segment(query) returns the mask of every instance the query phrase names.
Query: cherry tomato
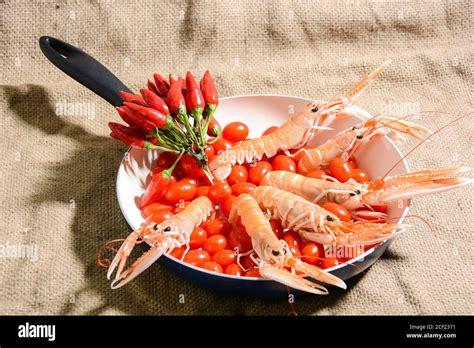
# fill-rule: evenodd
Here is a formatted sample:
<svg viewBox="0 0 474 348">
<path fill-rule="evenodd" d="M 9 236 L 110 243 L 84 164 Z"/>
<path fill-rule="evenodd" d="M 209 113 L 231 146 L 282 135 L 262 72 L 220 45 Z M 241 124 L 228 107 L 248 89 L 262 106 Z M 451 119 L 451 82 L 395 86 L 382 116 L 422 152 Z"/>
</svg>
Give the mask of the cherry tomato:
<svg viewBox="0 0 474 348">
<path fill-rule="evenodd" d="M 297 155 L 292 157 L 293 161 L 297 164 L 306 153 L 305 151 L 300 151 L 298 150 L 304 149 L 308 150 L 312 149 L 312 147 L 305 145 L 305 146 L 295 149 L 290 150 L 290 153 L 294 155 L 294 154 L 298 153 Z"/>
<path fill-rule="evenodd" d="M 388 205 L 386 204 L 375 204 L 370 206 L 374 209 L 374 211 L 383 213 L 387 213 L 388 207 Z"/>
<path fill-rule="evenodd" d="M 321 260 L 320 267 L 324 269 L 330 268 L 336 266 L 340 263 L 338 259 L 335 257 L 330 257 L 328 258 L 323 258 L 325 259 Z"/>
<path fill-rule="evenodd" d="M 259 185 L 261 180 L 267 173 L 272 171 L 273 169 L 272 165 L 268 162 L 264 161 L 260 161 L 255 164 L 255 166 L 251 167 L 249 171 L 248 180 L 252 183 L 256 185 Z"/>
<path fill-rule="evenodd" d="M 238 248 L 239 253 L 243 253 L 247 252 L 252 249 L 252 244 L 251 240 L 246 231 L 244 227 L 240 226 L 236 226 L 229 234 L 228 237 L 229 247 L 232 249 Z"/>
<path fill-rule="evenodd" d="M 238 276 L 242 276 L 244 273 L 243 271 L 237 263 L 232 263 L 226 267 L 224 273 L 230 275 Z"/>
<path fill-rule="evenodd" d="M 250 257 L 251 256 L 247 255 L 240 258 L 240 264 L 247 270 L 255 268 L 256 264 L 255 263 Z"/>
<path fill-rule="evenodd" d="M 218 263 L 219 264 L 223 267 L 225 267 L 230 264 L 235 262 L 237 258 L 237 257 L 234 251 L 229 249 L 223 249 L 225 250 L 220 250 L 218 251 L 213 255 L 211 260 Z"/>
<path fill-rule="evenodd" d="M 171 211 L 165 209 L 155 212 L 148 216 L 145 222 L 146 224 L 155 223 L 160 223 L 170 218 L 174 215 Z"/>
<path fill-rule="evenodd" d="M 316 169 L 306 174 L 307 177 L 321 179 L 325 179 L 326 173 L 322 170 L 320 169 Z"/>
<path fill-rule="evenodd" d="M 279 155 L 275 156 L 271 164 L 273 168 L 273 170 L 280 170 L 292 172 L 296 173 L 296 165 L 294 161 L 289 157 L 284 155 Z"/>
<path fill-rule="evenodd" d="M 171 203 L 177 204 L 181 200 L 185 201 L 189 201 L 193 199 L 195 195 L 197 187 L 185 180 L 186 181 L 180 181 L 176 183 L 169 186 L 165 194 L 167 200 Z"/>
<path fill-rule="evenodd" d="M 269 220 L 271 226 L 274 233 L 278 239 L 282 239 L 284 235 L 283 228 L 280 221 L 272 219 L 273 220 Z"/>
<path fill-rule="evenodd" d="M 331 159 L 330 165 L 329 165 L 332 176 L 338 180 L 342 182 L 345 182 L 351 178 L 352 174 L 352 168 L 350 164 L 342 158 L 341 157 L 337 157 L 332 160 Z"/>
<path fill-rule="evenodd" d="M 353 169 L 357 168 L 357 161 L 354 156 L 350 156 L 348 159 L 349 164 L 353 167 L 351 168 L 355 168 Z"/>
<path fill-rule="evenodd" d="M 142 214 L 145 218 L 154 213 L 156 213 L 162 210 L 172 211 L 173 209 L 173 207 L 165 204 L 160 203 L 156 202 L 158 203 L 154 203 L 150 204 L 144 208 L 142 210 Z"/>
<path fill-rule="evenodd" d="M 161 152 L 159 156 L 156 163 L 158 167 L 163 167 L 164 169 L 168 168 L 175 162 L 178 157 L 178 154 L 171 152 Z"/>
<path fill-rule="evenodd" d="M 207 251 L 198 249 L 194 250 L 189 250 L 187 254 L 185 256 L 183 260 L 184 262 L 197 266 L 199 266 L 205 262 L 210 261 L 210 256 Z"/>
<path fill-rule="evenodd" d="M 196 190 L 196 197 L 207 196 L 209 192 L 210 186 L 198 186 Z"/>
<path fill-rule="evenodd" d="M 257 187 L 256 186 L 256 185 L 252 183 L 246 182 L 242 182 L 235 184 L 231 187 L 233 195 L 238 196 L 243 193 L 248 193 Z"/>
<path fill-rule="evenodd" d="M 332 213 L 338 217 L 341 220 L 345 222 L 351 221 L 352 218 L 348 210 L 344 207 L 336 203 L 328 202 L 322 205 L 322 207 L 326 210 Z"/>
<path fill-rule="evenodd" d="M 284 241 L 287 243 L 290 248 L 294 247 L 300 250 L 302 242 L 301 237 L 298 233 L 290 230 L 285 233 L 283 237 Z"/>
<path fill-rule="evenodd" d="M 236 196 L 230 195 L 221 205 L 221 209 L 225 216 L 228 217 L 229 217 L 230 212 L 234 203 L 237 198 Z"/>
<path fill-rule="evenodd" d="M 234 142 L 242 141 L 246 139 L 249 133 L 249 129 L 248 126 L 241 122 L 232 122 L 225 126 L 222 133 L 222 136 L 228 140 Z"/>
<path fill-rule="evenodd" d="M 197 189 L 198 185 L 198 184 L 197 180 L 194 179 L 190 177 L 185 177 L 181 179 L 180 182 L 185 182 L 190 184 L 196 186 Z"/>
<path fill-rule="evenodd" d="M 261 278 L 261 276 L 258 269 L 254 269 L 250 270 L 245 273 L 245 277 L 252 277 Z"/>
<path fill-rule="evenodd" d="M 208 236 L 219 235 L 225 235 L 231 231 L 232 227 L 227 220 L 221 219 L 214 219 L 205 222 L 200 226 L 203 228 L 207 231 L 208 235 Z"/>
<path fill-rule="evenodd" d="M 364 183 L 369 181 L 369 177 L 367 172 L 361 169 L 359 169 L 355 168 L 357 169 L 352 169 L 352 174 L 351 178 L 358 182 L 359 183 Z"/>
<path fill-rule="evenodd" d="M 277 130 L 280 127 L 273 126 L 271 127 L 270 127 L 263 132 L 262 135 L 262 136 L 265 135 L 269 134 Z"/>
<path fill-rule="evenodd" d="M 325 257 L 323 244 L 322 245 L 318 243 L 311 242 L 307 242 L 303 244 L 303 246 L 301 252 L 303 256 L 302 260 L 307 263 L 313 265 L 317 265 L 320 263 L 321 259 Z"/>
<path fill-rule="evenodd" d="M 375 247 L 379 245 L 381 243 L 373 243 L 375 244 L 370 244 L 364 245 L 364 251 L 370 250 L 370 249 Z"/>
<path fill-rule="evenodd" d="M 190 201 L 179 201 L 176 205 L 174 209 L 173 208 L 173 213 L 176 214 L 182 211 L 186 206 L 190 204 Z"/>
<path fill-rule="evenodd" d="M 208 159 L 212 158 L 215 154 L 215 150 L 213 146 L 211 145 L 207 145 L 204 151 Z"/>
<path fill-rule="evenodd" d="M 186 249 L 185 245 L 180 247 L 174 248 L 170 253 L 170 255 L 178 259 L 181 259 Z"/>
<path fill-rule="evenodd" d="M 230 149 L 232 147 L 232 143 L 228 140 L 222 137 L 221 137 L 211 145 L 214 147 L 215 154 L 218 155 L 226 150 Z"/>
<path fill-rule="evenodd" d="M 248 172 L 245 166 L 241 165 L 234 165 L 230 174 L 227 179 L 230 186 L 242 182 L 246 182 L 248 178 Z"/>
<path fill-rule="evenodd" d="M 206 261 L 208 262 L 204 262 L 200 267 L 207 270 L 219 273 L 222 273 L 223 271 L 222 267 L 218 263 L 211 261 Z"/>
<path fill-rule="evenodd" d="M 215 203 L 216 204 L 220 204 L 224 202 L 232 193 L 231 187 L 229 185 L 226 181 L 221 181 L 219 182 L 215 182 L 210 188 L 208 194 L 209 199 Z"/>
<path fill-rule="evenodd" d="M 227 240 L 225 236 L 221 235 L 211 235 L 205 242 L 203 246 L 204 251 L 205 250 L 211 255 L 215 254 L 218 251 L 223 250 L 226 248 L 227 244 Z"/>
<path fill-rule="evenodd" d="M 186 154 L 181 158 L 180 163 L 180 165 L 185 174 L 193 178 L 200 178 L 206 175 L 205 174 L 204 172 L 199 166 L 191 155 Z"/>
<path fill-rule="evenodd" d="M 190 240 L 189 245 L 191 249 L 196 249 L 202 246 L 203 246 L 207 239 L 207 233 L 203 228 L 199 227 L 195 227 L 193 231 L 190 236 Z"/>
</svg>

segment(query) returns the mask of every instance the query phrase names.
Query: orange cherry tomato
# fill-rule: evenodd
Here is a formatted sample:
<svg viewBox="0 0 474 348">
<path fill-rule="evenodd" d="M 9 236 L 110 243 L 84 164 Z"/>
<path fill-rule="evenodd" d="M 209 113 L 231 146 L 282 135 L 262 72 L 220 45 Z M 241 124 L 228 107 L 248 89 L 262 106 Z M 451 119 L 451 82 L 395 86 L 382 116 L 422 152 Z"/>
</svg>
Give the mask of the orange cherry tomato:
<svg viewBox="0 0 474 348">
<path fill-rule="evenodd" d="M 290 150 L 290 153 L 294 155 L 294 154 L 298 153 L 297 155 L 292 157 L 293 161 L 297 164 L 305 154 L 307 152 L 303 151 L 298 152 L 300 149 L 304 149 L 308 150 L 312 149 L 312 147 L 305 145 L 305 146 L 295 149 Z"/>
<path fill-rule="evenodd" d="M 262 136 L 265 135 L 269 134 L 277 130 L 280 127 L 274 126 L 267 128 L 262 134 Z"/>
<path fill-rule="evenodd" d="M 180 181 L 176 183 L 169 186 L 166 191 L 165 195 L 167 200 L 171 203 L 175 204 L 182 200 L 185 201 L 191 201 L 194 197 L 196 192 L 197 186 L 190 183 L 190 182 L 186 180 L 184 181 Z"/>
<path fill-rule="evenodd" d="M 338 180 L 342 182 L 345 182 L 351 178 L 352 174 L 352 168 L 350 164 L 342 158 L 341 157 L 337 157 L 332 160 L 331 161 L 329 166 L 332 176 Z"/>
<path fill-rule="evenodd" d="M 159 156 L 156 163 L 158 167 L 163 167 L 164 169 L 168 168 L 175 162 L 178 157 L 178 154 L 171 152 L 161 152 Z"/>
<path fill-rule="evenodd" d="M 205 242 L 203 246 L 203 249 L 207 251 L 210 255 L 214 255 L 217 251 L 224 250 L 227 246 L 227 240 L 225 236 L 221 235 L 213 235 L 208 238 Z"/>
<path fill-rule="evenodd" d="M 316 169 L 306 174 L 307 177 L 321 179 L 325 179 L 326 173 L 322 170 L 320 169 Z"/>
<path fill-rule="evenodd" d="M 243 193 L 248 193 L 257 187 L 256 186 L 256 185 L 252 183 L 246 182 L 242 182 L 235 184 L 231 187 L 233 195 L 238 196 Z"/>
<path fill-rule="evenodd" d="M 189 245 L 191 249 L 196 249 L 203 246 L 207 239 L 207 231 L 200 227 L 195 227 L 193 231 L 190 236 L 190 240 Z"/>
<path fill-rule="evenodd" d="M 218 263 L 219 264 L 223 267 L 225 267 L 232 263 L 236 262 L 237 257 L 234 251 L 229 249 L 223 249 L 225 250 L 220 250 L 218 251 L 213 255 L 211 260 Z"/>
<path fill-rule="evenodd" d="M 357 161 L 354 156 L 350 156 L 348 159 L 349 164 L 353 167 L 351 168 L 355 168 L 353 169 L 357 168 Z"/>
<path fill-rule="evenodd" d="M 219 273 L 222 273 L 223 271 L 222 267 L 218 263 L 211 261 L 207 261 L 207 262 L 202 263 L 200 267 L 207 270 Z"/>
<path fill-rule="evenodd" d="M 195 266 L 199 266 L 205 262 L 210 261 L 210 256 L 207 251 L 198 249 L 194 250 L 189 250 L 185 256 L 183 260 L 185 262 Z"/>
<path fill-rule="evenodd" d="M 174 248 L 170 253 L 170 255 L 178 259 L 181 259 L 186 249 L 185 245 L 180 247 Z"/>
<path fill-rule="evenodd" d="M 267 173 L 272 171 L 273 169 L 272 165 L 268 162 L 264 161 L 259 161 L 261 162 L 257 162 L 254 166 L 250 168 L 248 177 L 248 181 L 256 185 L 259 185 L 261 180 Z"/>
<path fill-rule="evenodd" d="M 232 193 L 232 189 L 226 181 L 218 181 L 213 184 L 210 188 L 208 194 L 209 199 L 215 203 L 216 204 L 220 204 L 224 202 Z"/>
<path fill-rule="evenodd" d="M 145 222 L 146 224 L 155 223 L 160 223 L 170 218 L 174 215 L 171 211 L 165 209 L 155 212 L 148 216 Z"/>
<path fill-rule="evenodd" d="M 231 186 L 238 183 L 242 182 L 246 182 L 248 178 L 248 172 L 245 166 L 241 165 L 234 165 L 232 168 L 231 172 L 227 179 L 228 182 Z"/>
<path fill-rule="evenodd" d="M 217 141 L 216 141 L 212 144 L 214 148 L 215 154 L 218 155 L 223 152 L 231 148 L 232 147 L 232 143 L 228 140 L 222 137 L 219 137 Z"/>
<path fill-rule="evenodd" d="M 353 179 L 359 183 L 364 183 L 369 181 L 369 177 L 367 172 L 361 169 L 355 168 L 357 169 L 352 169 L 352 179 Z"/>
<path fill-rule="evenodd" d="M 352 218 L 348 210 L 344 207 L 336 203 L 328 202 L 322 205 L 322 207 L 326 210 L 334 214 L 341 220 L 345 222 L 351 221 Z"/>
<path fill-rule="evenodd" d="M 233 264 L 229 264 L 225 269 L 224 273 L 230 275 L 238 276 L 242 276 L 244 273 L 243 271 L 237 263 L 231 263 Z"/>
<path fill-rule="evenodd" d="M 301 252 L 303 256 L 302 260 L 307 263 L 313 265 L 318 265 L 321 261 L 321 259 L 325 257 L 324 250 L 324 246 L 318 243 L 312 242 L 307 242 L 303 244 L 303 246 Z"/>
<path fill-rule="evenodd" d="M 209 192 L 210 186 L 198 186 L 196 190 L 196 197 L 207 196 Z"/>
<path fill-rule="evenodd" d="M 234 203 L 237 198 L 236 196 L 230 195 L 221 205 L 221 209 L 225 216 L 229 218 L 230 212 Z"/>
<path fill-rule="evenodd" d="M 246 231 L 244 227 L 240 226 L 236 226 L 229 234 L 228 236 L 229 248 L 234 249 L 238 248 L 239 253 L 243 253 L 247 252 L 252 249 L 252 244 L 251 240 Z"/>
<path fill-rule="evenodd" d="M 254 269 L 250 270 L 245 273 L 245 277 L 252 277 L 261 278 L 261 276 L 258 269 Z"/>
<path fill-rule="evenodd" d="M 219 235 L 225 235 L 231 231 L 232 227 L 227 220 L 221 219 L 214 219 L 202 223 L 201 227 L 205 229 L 207 231 L 208 235 L 208 236 Z"/>
<path fill-rule="evenodd" d="M 280 221 L 278 220 L 270 219 L 272 220 L 269 220 L 271 226 L 274 233 L 278 239 L 282 239 L 284 235 L 283 228 Z"/>
<path fill-rule="evenodd" d="M 224 128 L 222 132 L 222 136 L 228 140 L 234 142 L 242 141 L 246 139 L 249 133 L 249 130 L 248 126 L 241 122 L 233 122 L 228 124 L 224 127 Z"/>
<path fill-rule="evenodd" d="M 142 210 L 142 214 L 145 218 L 154 213 L 156 213 L 162 210 L 172 211 L 173 207 L 165 204 L 160 203 L 156 202 L 158 203 L 154 203 L 150 204 L 144 208 Z"/>
<path fill-rule="evenodd" d="M 296 173 L 296 165 L 294 161 L 290 157 L 283 155 L 278 155 L 273 158 L 273 160 L 271 164 L 273 168 L 273 170 L 280 170 L 292 172 Z"/>
<path fill-rule="evenodd" d="M 324 269 L 330 268 L 335 266 L 339 265 L 340 262 L 339 261 L 336 257 L 331 257 L 327 258 L 323 258 L 325 259 L 321 260 L 320 267 Z"/>
<path fill-rule="evenodd" d="M 298 250 L 301 248 L 302 242 L 301 237 L 297 232 L 293 231 L 290 230 L 285 233 L 283 237 L 284 241 L 287 243 L 291 250 L 292 246 L 293 247 L 297 248 Z"/>
<path fill-rule="evenodd" d="M 212 158 L 215 154 L 215 150 L 213 146 L 211 145 L 207 145 L 204 151 L 208 159 Z"/>
</svg>

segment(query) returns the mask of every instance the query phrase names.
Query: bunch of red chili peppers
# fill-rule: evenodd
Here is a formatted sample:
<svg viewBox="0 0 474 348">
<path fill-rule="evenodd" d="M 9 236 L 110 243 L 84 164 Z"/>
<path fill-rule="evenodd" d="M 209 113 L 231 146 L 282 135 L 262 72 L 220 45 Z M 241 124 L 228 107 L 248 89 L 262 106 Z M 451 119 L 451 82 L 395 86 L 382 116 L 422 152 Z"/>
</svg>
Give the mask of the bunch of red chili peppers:
<svg viewBox="0 0 474 348">
<path fill-rule="evenodd" d="M 113 122 L 109 122 L 112 137 L 119 140 L 128 145 L 136 148 L 153 149 L 179 154 L 176 161 L 170 168 L 157 175 L 157 179 L 162 178 L 163 184 L 170 179 L 172 171 L 183 155 L 191 156 L 212 182 L 212 177 L 207 166 L 208 160 L 204 150 L 208 142 L 207 135 L 217 137 L 220 132 L 220 128 L 213 116 L 218 104 L 218 94 L 213 80 L 208 70 L 198 84 L 191 73 L 187 72 L 185 80 L 181 77 L 174 79 L 170 74 L 168 82 L 159 74 L 154 74 L 154 82 L 149 80 L 147 89 L 140 89 L 140 95 L 131 94 L 123 91 L 119 92 L 124 100 L 123 105 L 115 108 L 122 119 L 128 126 Z M 152 183 L 154 187 L 159 183 Z M 158 197 L 148 197 L 154 199 Z"/>
</svg>

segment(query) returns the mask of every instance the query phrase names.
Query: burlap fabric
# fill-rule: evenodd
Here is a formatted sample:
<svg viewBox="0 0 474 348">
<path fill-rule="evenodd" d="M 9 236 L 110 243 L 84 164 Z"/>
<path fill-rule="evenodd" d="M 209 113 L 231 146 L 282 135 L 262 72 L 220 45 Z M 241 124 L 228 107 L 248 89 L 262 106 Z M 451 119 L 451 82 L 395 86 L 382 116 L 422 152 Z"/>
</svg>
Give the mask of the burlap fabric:
<svg viewBox="0 0 474 348">
<path fill-rule="evenodd" d="M 123 236 L 126 229 L 115 198 L 115 175 L 125 147 L 108 137 L 107 121 L 118 118 L 110 105 L 56 69 L 40 52 L 37 41 L 42 34 L 58 37 L 83 49 L 102 62 L 134 89 L 141 87 L 154 72 L 181 74 L 189 69 L 198 75 L 211 68 L 222 96 L 256 93 L 271 93 L 310 97 L 332 97 L 347 83 L 353 82 L 389 57 L 394 63 L 357 102 L 375 114 L 381 112 L 399 116 L 417 109 L 436 112 L 419 114 L 414 120 L 434 130 L 461 115 L 472 114 L 435 136 L 432 142 L 417 149 L 409 158 L 411 169 L 436 168 L 458 164 L 473 165 L 472 78 L 472 1 L 461 1 L 408 3 L 404 1 L 189 1 L 78 1 L 6 1 L 1 4 L 2 22 L 1 135 L 1 224 L 0 243 L 3 247 L 0 270 L 0 314 L 138 314 L 161 315 L 184 314 L 288 314 L 289 306 L 286 301 L 227 296 L 194 286 L 157 266 L 150 269 L 128 286 L 112 292 L 103 270 L 96 266 L 96 251 L 105 241 Z M 296 299 L 295 308 L 298 314 L 473 314 L 472 187 L 414 201 L 411 212 L 427 219 L 433 229 L 416 220 L 410 231 L 396 240 L 386 254 L 367 272 L 348 282 L 348 291 L 335 291 L 326 297 L 310 296 Z M 37 256 L 14 257 L 12 246 L 36 246 Z M 69 105 L 79 108 L 69 112 L 60 108 Z M 415 143 L 411 142 L 402 149 L 407 152 Z"/>
</svg>

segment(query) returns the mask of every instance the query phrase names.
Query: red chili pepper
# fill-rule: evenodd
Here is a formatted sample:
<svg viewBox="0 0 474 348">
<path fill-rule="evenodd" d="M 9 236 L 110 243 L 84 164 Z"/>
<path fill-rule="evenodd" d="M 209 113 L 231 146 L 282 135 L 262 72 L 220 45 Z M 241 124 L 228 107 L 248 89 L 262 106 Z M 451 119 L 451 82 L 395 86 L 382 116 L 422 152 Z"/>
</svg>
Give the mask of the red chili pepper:
<svg viewBox="0 0 474 348">
<path fill-rule="evenodd" d="M 152 92 L 157 95 L 159 95 L 159 92 L 156 86 L 152 81 L 148 80 L 147 83 L 148 89 Z"/>
<path fill-rule="evenodd" d="M 173 115 L 181 114 L 186 116 L 186 111 L 185 100 L 182 91 L 183 80 L 179 80 L 171 83 L 170 88 L 167 95 L 167 102 L 170 110 Z"/>
<path fill-rule="evenodd" d="M 131 128 L 121 124 L 113 122 L 109 122 L 108 124 L 111 131 L 111 136 L 116 139 L 121 141 L 127 145 L 137 148 L 144 148 L 145 142 L 143 138 L 143 134 L 141 134 L 139 128 Z"/>
<path fill-rule="evenodd" d="M 198 84 L 192 74 L 188 71 L 186 75 L 186 104 L 187 110 L 191 111 L 191 113 L 196 114 L 196 113 L 201 114 L 205 105 L 204 103 L 204 99 Z"/>
<path fill-rule="evenodd" d="M 142 96 L 133 94 L 123 91 L 119 91 L 119 93 L 124 100 L 126 102 L 130 102 L 137 103 L 142 105 L 146 105 L 145 101 Z"/>
<path fill-rule="evenodd" d="M 149 122 L 158 128 L 170 128 L 173 124 L 173 120 L 169 115 L 165 115 L 155 109 L 143 106 L 133 103 L 125 102 L 124 105 L 133 110 L 141 115 Z"/>
<path fill-rule="evenodd" d="M 132 117 L 131 117 L 125 112 L 124 108 L 120 107 L 115 107 L 116 110 L 119 114 L 123 121 L 124 121 L 130 126 L 138 126 L 138 124 L 134 121 Z"/>
<path fill-rule="evenodd" d="M 213 117 L 212 117 L 209 122 L 209 125 L 207 131 L 207 135 L 215 137 L 217 137 L 219 136 L 221 132 L 221 128 L 217 120 Z"/>
<path fill-rule="evenodd" d="M 163 114 L 165 115 L 169 115 L 169 109 L 165 101 L 156 94 L 151 91 L 147 89 L 141 89 L 140 92 L 143 97 L 143 98 L 148 106 L 157 110 Z"/>
<path fill-rule="evenodd" d="M 204 75 L 200 82 L 200 86 L 204 100 L 206 104 L 211 104 L 217 106 L 219 98 L 217 90 L 214 81 L 211 76 L 209 70 L 207 70 Z"/>
<path fill-rule="evenodd" d="M 180 79 L 176 79 L 171 75 L 173 74 L 169 74 L 169 80 L 170 86 L 174 83 L 178 81 Z"/>
<path fill-rule="evenodd" d="M 158 92 L 157 94 L 161 97 L 166 97 L 168 93 L 170 86 L 169 84 L 160 74 L 156 73 L 152 76 L 154 76 L 154 79 L 156 87 Z"/>
<path fill-rule="evenodd" d="M 154 129 L 154 125 L 147 121 L 142 115 L 130 108 L 126 106 L 123 106 L 122 108 L 132 121 L 139 127 L 147 132 L 149 132 L 153 130 Z"/>
</svg>

